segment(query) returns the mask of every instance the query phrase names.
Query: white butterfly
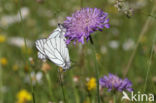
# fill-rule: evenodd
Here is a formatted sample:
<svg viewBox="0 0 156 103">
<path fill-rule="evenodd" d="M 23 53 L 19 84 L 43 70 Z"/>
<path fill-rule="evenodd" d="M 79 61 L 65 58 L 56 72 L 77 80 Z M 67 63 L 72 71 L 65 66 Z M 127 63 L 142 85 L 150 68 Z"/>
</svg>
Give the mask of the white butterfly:
<svg viewBox="0 0 156 103">
<path fill-rule="evenodd" d="M 64 35 L 66 31 L 66 29 L 62 26 L 64 25 L 58 24 L 58 26 L 50 36 L 46 39 L 40 39 L 35 42 L 36 46 L 36 47 L 39 51 L 38 54 L 38 58 L 43 60 L 47 60 L 45 59 L 47 58 L 57 65 L 63 68 L 63 69 L 67 69 L 70 68 L 70 61 L 69 52 L 65 42 L 65 38 Z"/>
<path fill-rule="evenodd" d="M 46 43 L 44 45 L 44 51 L 46 55 L 49 59 L 50 60 L 57 65 L 63 68 L 64 69 L 69 69 L 70 67 L 70 61 L 69 52 L 65 42 L 63 38 L 51 38 L 53 39 L 48 39 Z"/>
<path fill-rule="evenodd" d="M 57 37 L 61 38 L 64 38 L 65 40 L 64 34 L 65 36 L 66 30 L 62 24 L 58 24 L 58 27 L 52 32 L 48 38 L 48 39 L 53 38 L 59 38 Z"/>
<path fill-rule="evenodd" d="M 38 54 L 38 58 L 44 61 L 46 60 L 46 58 L 43 48 L 44 44 L 48 38 L 49 39 L 54 38 L 64 38 L 65 40 L 64 34 L 65 36 L 66 30 L 63 26 L 62 24 L 58 24 L 58 26 L 50 35 L 50 36 L 46 39 L 40 39 L 35 42 L 36 46 L 36 47 L 39 51 Z"/>
<path fill-rule="evenodd" d="M 38 58 L 42 60 L 46 60 L 45 51 L 44 53 L 44 48 L 43 47 L 46 41 L 46 39 L 40 39 L 35 42 L 36 46 L 36 47 L 39 51 L 38 54 Z"/>
</svg>

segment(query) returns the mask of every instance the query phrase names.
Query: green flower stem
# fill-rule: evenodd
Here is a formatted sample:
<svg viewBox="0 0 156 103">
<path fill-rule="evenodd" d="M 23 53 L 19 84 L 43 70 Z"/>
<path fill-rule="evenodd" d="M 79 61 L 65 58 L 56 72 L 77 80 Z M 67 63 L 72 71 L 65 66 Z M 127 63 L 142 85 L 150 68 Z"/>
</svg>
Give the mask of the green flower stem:
<svg viewBox="0 0 156 103">
<path fill-rule="evenodd" d="M 52 88 L 51 81 L 49 73 L 46 73 L 46 78 L 48 82 L 49 90 L 49 92 L 50 96 L 52 102 L 53 99 L 52 92 Z"/>
<path fill-rule="evenodd" d="M 59 75 L 59 79 L 61 86 L 61 88 L 64 100 L 64 103 L 68 103 L 66 101 L 65 92 L 63 87 L 63 83 L 61 75 L 61 73 L 60 68 L 58 71 Z"/>
<path fill-rule="evenodd" d="M 80 101 L 77 89 L 75 83 L 73 81 L 73 73 L 71 69 L 70 74 L 70 75 L 72 86 L 72 87 L 74 90 L 74 92 L 76 103 L 80 103 Z"/>
<path fill-rule="evenodd" d="M 33 99 L 33 103 L 37 103 L 35 101 L 35 96 L 34 87 L 32 81 L 33 83 L 31 76 L 31 67 L 29 67 L 29 76 L 31 83 L 31 90 Z"/>
<path fill-rule="evenodd" d="M 96 89 L 97 93 L 98 103 L 100 103 L 100 99 L 99 90 L 99 69 L 97 63 L 98 65 L 96 58 L 96 51 L 94 45 L 91 45 L 93 52 L 95 65 L 94 63 L 95 66 L 94 69 L 96 73 L 96 76 L 97 88 L 96 87 L 97 91 Z"/>
<path fill-rule="evenodd" d="M 75 84 L 74 87 L 74 91 L 76 102 L 76 103 L 80 103 L 80 101 L 77 89 L 75 88 Z"/>
<path fill-rule="evenodd" d="M 113 99 L 113 103 L 116 103 L 116 95 L 114 93 Z"/>
</svg>

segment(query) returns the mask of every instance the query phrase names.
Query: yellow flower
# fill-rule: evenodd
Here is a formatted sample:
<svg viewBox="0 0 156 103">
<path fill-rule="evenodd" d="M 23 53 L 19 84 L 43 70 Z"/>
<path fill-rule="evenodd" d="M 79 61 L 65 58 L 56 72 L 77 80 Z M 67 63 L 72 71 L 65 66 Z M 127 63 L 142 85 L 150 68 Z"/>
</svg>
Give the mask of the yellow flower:
<svg viewBox="0 0 156 103">
<path fill-rule="evenodd" d="M 8 62 L 6 58 L 4 57 L 0 59 L 0 63 L 4 66 L 7 65 Z"/>
<path fill-rule="evenodd" d="M 89 91 L 95 89 L 96 87 L 96 79 L 93 77 L 91 78 L 90 79 L 87 83 L 88 84 L 86 84 Z"/>
<path fill-rule="evenodd" d="M 17 92 L 17 99 L 18 99 L 17 103 L 26 103 L 27 101 L 31 101 L 32 100 L 32 96 L 27 90 L 23 89 L 21 91 L 20 90 L 18 94 Z"/>
<path fill-rule="evenodd" d="M 5 36 L 0 34 L 0 43 L 2 43 L 6 41 L 6 37 Z"/>
</svg>

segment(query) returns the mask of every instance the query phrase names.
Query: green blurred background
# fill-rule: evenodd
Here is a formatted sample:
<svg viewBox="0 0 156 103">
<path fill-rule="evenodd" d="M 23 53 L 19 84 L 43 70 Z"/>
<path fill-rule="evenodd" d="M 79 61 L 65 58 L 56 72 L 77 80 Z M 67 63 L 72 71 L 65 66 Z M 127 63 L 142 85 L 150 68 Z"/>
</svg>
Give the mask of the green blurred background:
<svg viewBox="0 0 156 103">
<path fill-rule="evenodd" d="M 37 50 L 35 47 L 34 43 L 37 39 L 46 37 L 56 28 L 58 23 L 63 23 L 67 16 L 71 16 L 73 12 L 83 7 L 100 8 L 109 14 L 110 22 L 110 29 L 104 29 L 103 32 L 96 32 L 92 35 L 96 51 L 97 63 L 99 71 L 99 77 L 112 73 L 124 79 L 125 71 L 129 63 L 129 70 L 125 77 L 132 81 L 134 91 L 136 92 L 140 91 L 143 93 L 151 93 L 156 94 L 156 69 L 155 71 L 156 63 L 156 45 L 155 41 L 156 37 L 156 4 L 155 0 L 125 0 L 122 11 L 118 11 L 118 8 L 115 7 L 116 0 L 0 0 L 0 57 L 1 61 L 0 72 L 0 103 L 19 103 L 17 94 L 24 89 L 31 93 L 33 88 L 36 103 L 51 103 L 50 91 L 52 90 L 53 101 L 56 103 L 60 103 L 64 102 L 59 79 L 58 67 L 47 60 L 47 65 L 37 58 Z M 95 55 L 90 45 L 90 42 L 86 43 L 83 45 L 69 45 L 70 57 L 73 64 L 72 69 L 62 74 L 63 84 L 66 99 L 67 103 L 97 103 L 96 94 L 96 89 L 91 90 L 87 90 L 87 80 L 90 78 L 95 77 L 94 64 L 95 66 Z M 112 95 L 106 90 L 102 90 L 100 92 L 102 103 L 114 103 Z M 121 93 L 118 94 L 117 103 L 120 103 Z M 49 88 L 48 76 L 50 76 L 51 84 Z M 32 99 L 29 101 L 23 103 L 34 103 Z M 131 13 L 127 15 L 126 10 Z M 44 69 L 48 69 L 45 73 Z M 26 47 L 24 41 L 26 41 Z"/>
</svg>

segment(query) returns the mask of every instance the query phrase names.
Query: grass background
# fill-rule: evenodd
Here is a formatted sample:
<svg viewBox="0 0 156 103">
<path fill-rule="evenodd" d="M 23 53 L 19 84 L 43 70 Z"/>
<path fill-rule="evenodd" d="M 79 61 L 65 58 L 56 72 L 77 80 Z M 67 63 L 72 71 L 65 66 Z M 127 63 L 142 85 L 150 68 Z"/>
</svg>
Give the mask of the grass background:
<svg viewBox="0 0 156 103">
<path fill-rule="evenodd" d="M 94 42 L 96 52 L 100 58 L 97 65 L 100 72 L 98 77 L 112 73 L 117 75 L 123 78 L 123 73 L 128 64 L 130 58 L 132 54 L 135 50 L 135 46 L 137 45 L 139 37 L 143 34 L 142 38 L 140 40 L 138 45 L 133 59 L 129 70 L 126 76 L 128 79 L 132 81 L 134 90 L 136 92 L 140 91 L 144 93 L 156 93 L 156 80 L 153 79 L 156 78 L 156 73 L 155 66 L 156 58 L 155 54 L 156 50 L 155 40 L 156 30 L 155 28 L 156 24 L 156 10 L 151 13 L 152 9 L 156 6 L 156 2 L 153 0 L 127 0 L 134 10 L 135 11 L 133 17 L 127 18 L 125 14 L 117 11 L 117 10 L 114 6 L 113 0 L 55 0 L 44 0 L 41 4 L 35 0 L 0 0 L 0 19 L 6 15 L 14 15 L 19 12 L 20 8 L 25 7 L 29 9 L 29 14 L 27 18 L 23 19 L 23 21 L 14 23 L 7 26 L 0 25 L 0 34 L 5 35 L 8 41 L 12 37 L 22 37 L 33 42 L 40 38 L 46 37 L 56 28 L 57 24 L 64 21 L 66 17 L 71 15 L 74 11 L 79 10 L 82 6 L 85 7 L 100 8 L 109 13 L 110 23 L 111 27 L 108 29 L 104 29 L 103 32 L 97 32 L 92 35 Z M 0 88 L 7 87 L 6 93 L 1 91 L 1 99 L 2 103 L 13 103 L 17 102 L 16 95 L 21 89 L 26 89 L 31 92 L 31 84 L 27 83 L 24 81 L 26 77 L 29 73 L 26 68 L 32 71 L 37 72 L 41 71 L 42 73 L 41 67 L 42 63 L 37 57 L 37 51 L 34 44 L 32 48 L 26 48 L 13 46 L 5 42 L 0 44 L 0 57 L 6 57 L 9 63 L 5 66 L 1 65 L 1 75 L 0 79 L 2 83 Z M 63 84 L 65 92 L 67 103 L 83 103 L 88 99 L 94 103 L 97 103 L 95 96 L 97 91 L 95 90 L 88 92 L 86 88 L 86 77 L 95 77 L 94 64 L 94 55 L 89 42 L 82 45 L 82 49 L 80 49 L 79 45 L 69 45 L 70 56 L 74 64 L 75 64 L 72 69 L 68 71 L 63 73 Z M 53 98 L 56 103 L 63 101 L 63 97 L 60 84 L 59 82 L 58 67 L 49 61 L 48 63 L 51 67 L 51 71 L 48 71 L 51 79 L 52 86 L 51 86 Z M 36 103 L 48 103 L 50 99 L 48 84 L 45 74 L 43 72 L 42 84 L 39 83 L 33 86 L 35 94 Z M 134 48 L 127 51 L 124 50 L 122 46 L 130 37 L 135 43 Z M 101 97 L 104 103 L 108 103 L 113 98 L 110 93 L 105 90 L 101 92 L 105 93 Z M 115 40 L 119 43 L 119 47 L 115 48 L 116 49 L 110 47 L 110 42 Z M 73 81 L 74 76 L 79 76 L 79 81 L 76 85 Z M 32 66 L 27 58 L 32 57 L 35 62 Z M 12 69 L 14 64 L 18 65 L 19 69 L 15 71 Z M 102 47 L 106 47 L 106 53 L 101 52 Z M 118 103 L 120 103 L 121 94 L 119 92 L 118 97 Z M 144 6 L 135 6 L 138 2 L 141 4 L 145 3 Z M 53 21 L 53 25 L 49 25 L 50 21 Z M 144 85 L 148 85 L 146 89 L 144 89 Z M 148 69 L 150 74 L 147 76 Z"/>
</svg>

